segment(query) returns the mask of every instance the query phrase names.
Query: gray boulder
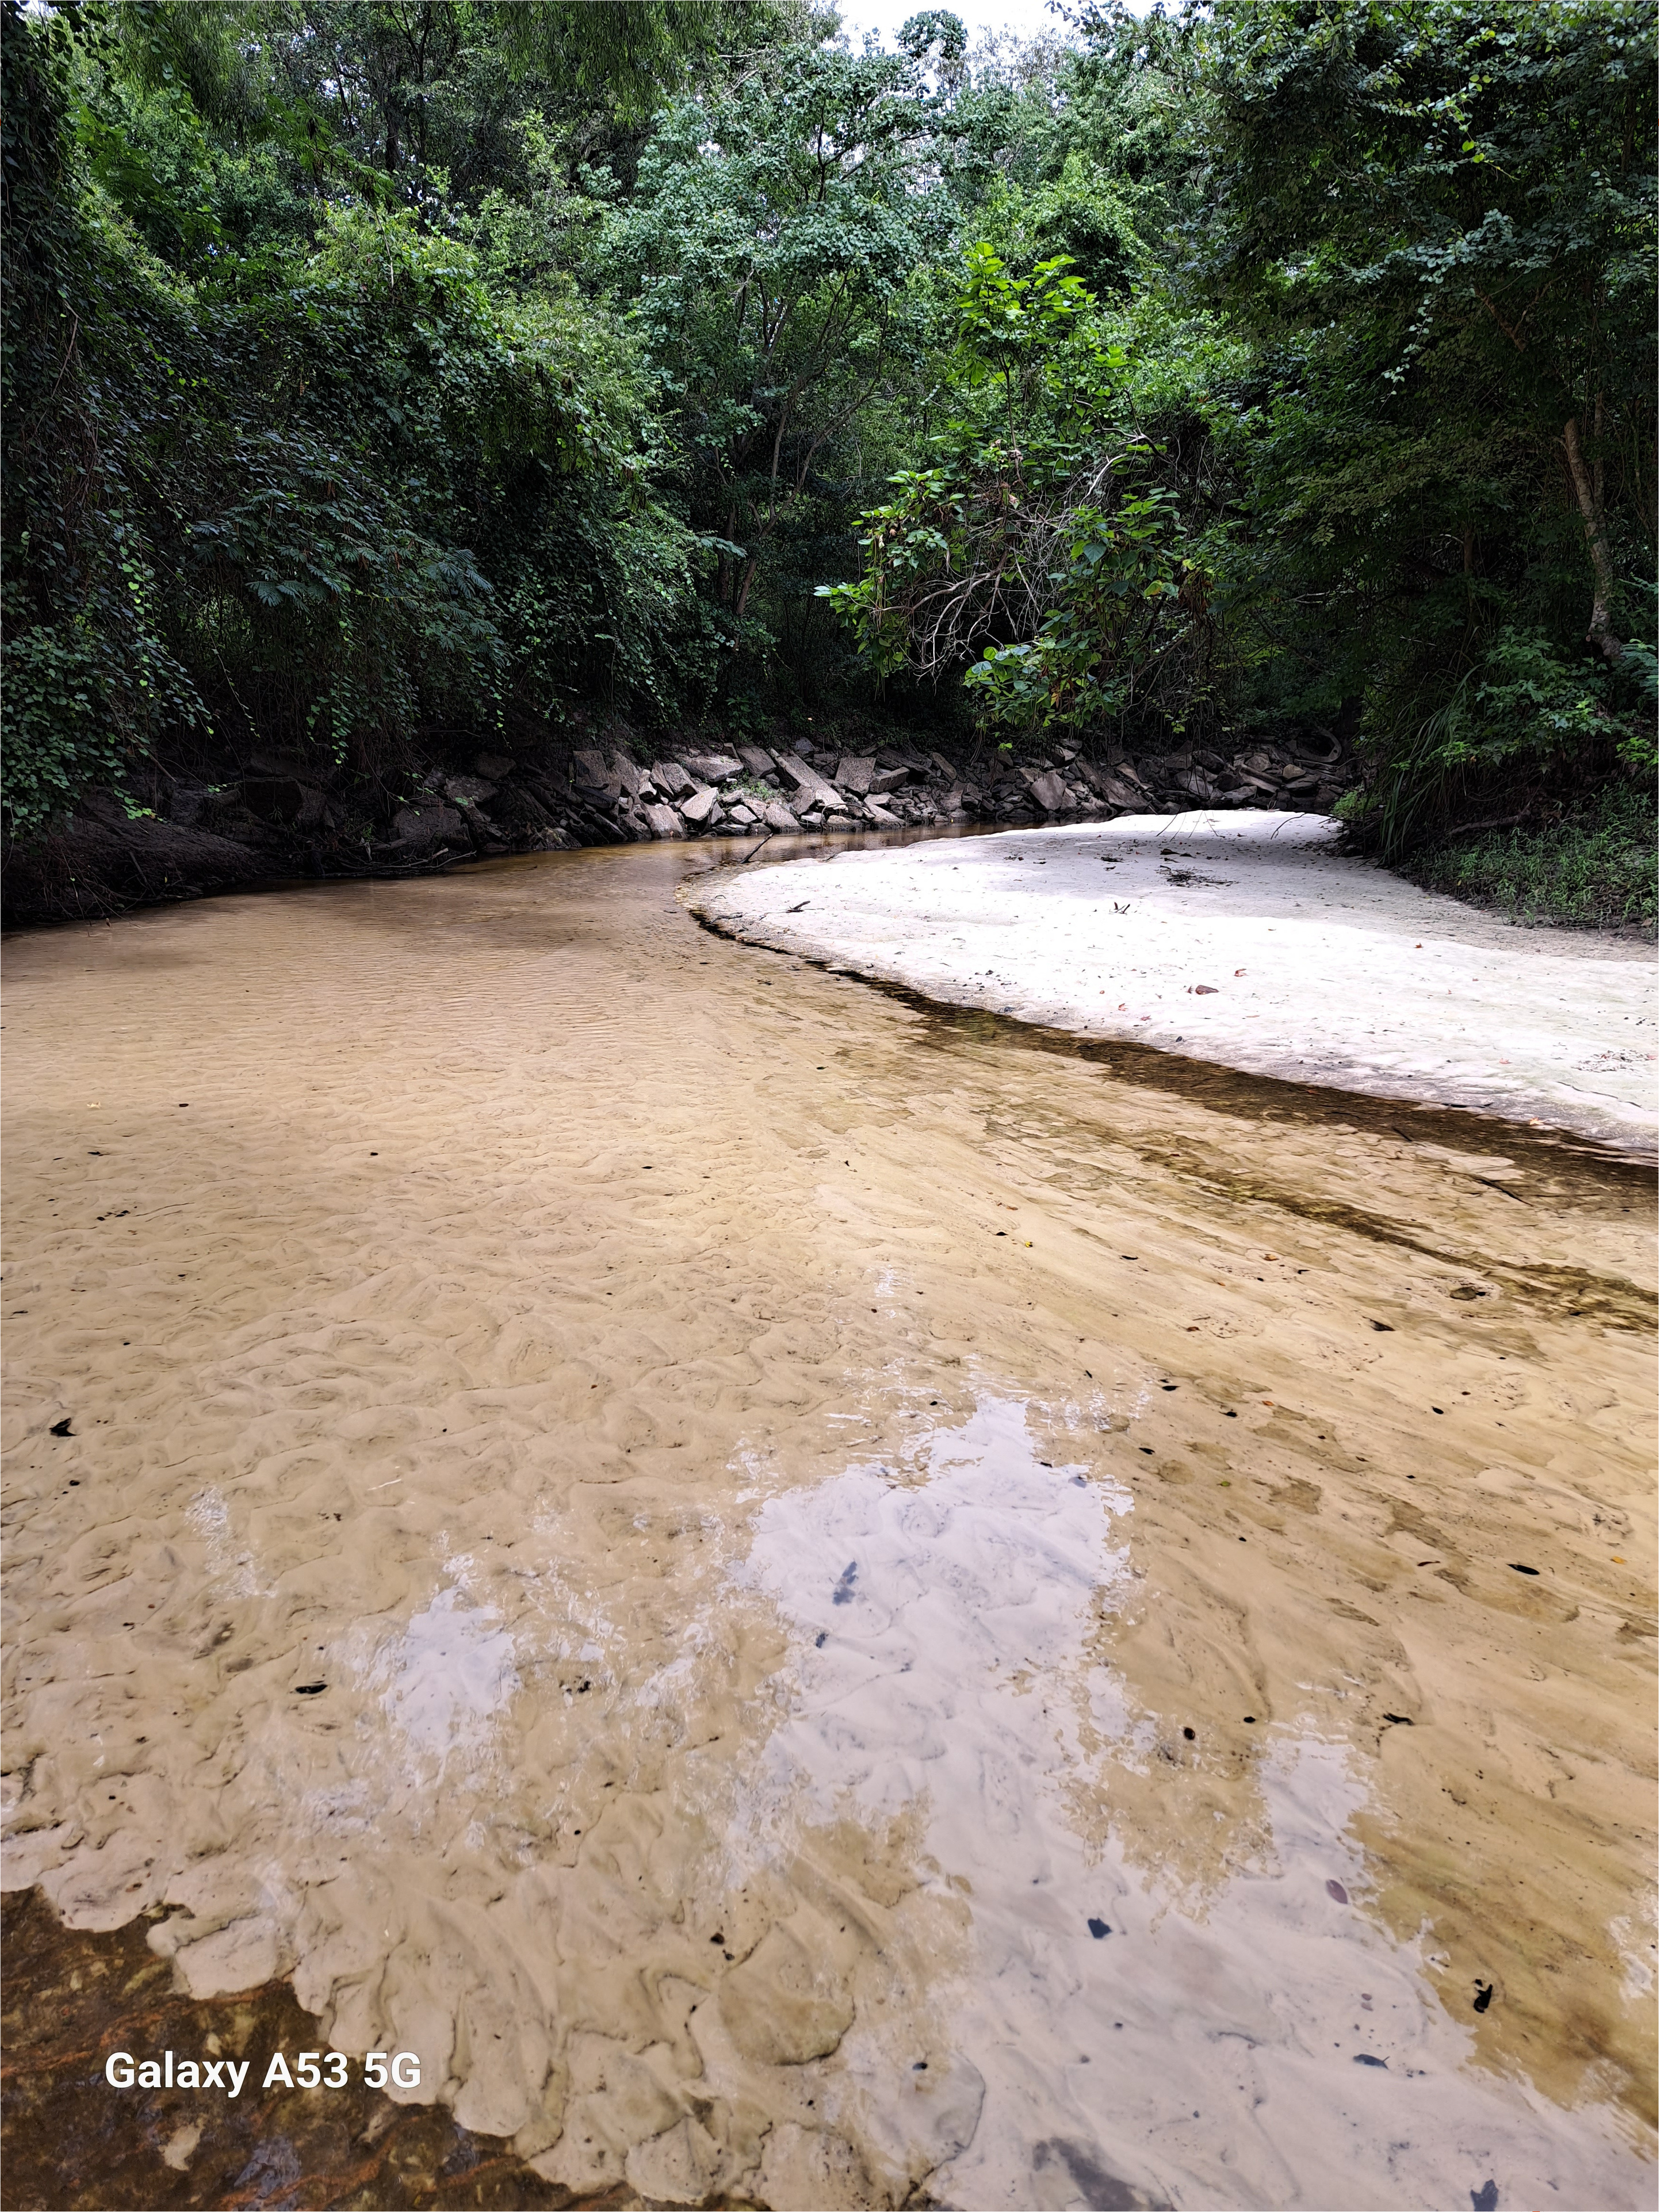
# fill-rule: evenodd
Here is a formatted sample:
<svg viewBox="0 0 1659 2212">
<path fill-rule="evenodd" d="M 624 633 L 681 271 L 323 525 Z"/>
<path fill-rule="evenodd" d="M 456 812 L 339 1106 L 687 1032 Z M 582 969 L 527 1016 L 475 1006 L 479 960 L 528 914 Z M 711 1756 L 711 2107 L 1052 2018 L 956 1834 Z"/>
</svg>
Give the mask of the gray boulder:
<svg viewBox="0 0 1659 2212">
<path fill-rule="evenodd" d="M 699 827 L 708 822 L 719 807 L 719 794 L 711 787 L 705 787 L 695 790 L 691 795 L 680 802 L 679 811 L 685 823 Z"/>
<path fill-rule="evenodd" d="M 737 757 L 724 754 L 687 754 L 681 757 L 693 775 L 707 783 L 717 785 L 731 781 L 743 773 L 743 764 Z"/>
<path fill-rule="evenodd" d="M 267 822 L 312 829 L 321 823 L 326 807 L 317 765 L 280 752 L 253 755 L 243 772 L 241 799 L 250 811 Z"/>
<path fill-rule="evenodd" d="M 1194 767 L 1178 771 L 1172 779 L 1175 787 L 1198 800 L 1201 807 L 1212 805 L 1218 794 L 1218 788 L 1203 769 Z"/>
<path fill-rule="evenodd" d="M 871 790 L 872 779 L 876 772 L 873 757 L 844 756 L 841 760 L 834 779 L 845 791 L 860 797 L 867 796 Z"/>
<path fill-rule="evenodd" d="M 695 779 L 679 762 L 669 760 L 653 763 L 648 773 L 658 792 L 674 801 L 695 787 Z"/>
<path fill-rule="evenodd" d="M 664 804 L 647 804 L 642 810 L 643 817 L 653 838 L 660 841 L 679 838 L 684 835 L 684 825 L 679 815 L 673 807 Z"/>
<path fill-rule="evenodd" d="M 1145 795 L 1115 775 L 1107 773 L 1099 776 L 1097 785 L 1100 796 L 1111 805 L 1130 811 L 1143 811 L 1147 802 Z"/>
<path fill-rule="evenodd" d="M 175 778 L 167 796 L 167 819 L 184 830 L 194 828 L 204 809 L 214 795 L 213 787 L 206 783 Z"/>
<path fill-rule="evenodd" d="M 447 841 L 466 838 L 463 816 L 455 807 L 434 801 L 418 805 L 407 805 L 398 810 L 392 820 L 396 842 L 418 849 L 428 849 Z"/>
<path fill-rule="evenodd" d="M 831 807 L 841 805 L 841 794 L 820 775 L 797 755 L 784 753 L 778 756 L 778 766 L 782 775 L 806 803 Z"/>
</svg>

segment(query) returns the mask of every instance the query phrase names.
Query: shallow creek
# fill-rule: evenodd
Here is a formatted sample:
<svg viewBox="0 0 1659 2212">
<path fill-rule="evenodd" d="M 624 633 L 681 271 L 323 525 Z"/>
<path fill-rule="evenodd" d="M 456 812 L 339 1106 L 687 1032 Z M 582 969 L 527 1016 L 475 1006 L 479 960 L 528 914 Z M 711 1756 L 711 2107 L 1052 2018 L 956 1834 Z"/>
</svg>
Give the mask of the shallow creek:
<svg viewBox="0 0 1659 2212">
<path fill-rule="evenodd" d="M 1652 1184 L 1641 1168 L 1498 1124 L 1237 1076 L 928 1006 L 700 929 L 675 894 L 717 848 L 551 855 L 433 880 L 233 898 L 12 941 L 7 1012 L 7 1886 L 39 1888 L 70 1931 L 131 1945 L 136 1923 L 180 1998 L 208 2004 L 289 1978 L 324 2045 L 408 2051 L 462 2130 L 508 2139 L 555 2202 L 971 2206 L 1641 2206 L 1653 2197 Z M 101 2154 L 199 2190 L 177 2104 L 132 2096 Z M 311 2203 L 298 2152 L 279 2191 L 240 2177 L 240 2202 Z M 97 2049 L 141 2049 L 116 2008 Z"/>
</svg>

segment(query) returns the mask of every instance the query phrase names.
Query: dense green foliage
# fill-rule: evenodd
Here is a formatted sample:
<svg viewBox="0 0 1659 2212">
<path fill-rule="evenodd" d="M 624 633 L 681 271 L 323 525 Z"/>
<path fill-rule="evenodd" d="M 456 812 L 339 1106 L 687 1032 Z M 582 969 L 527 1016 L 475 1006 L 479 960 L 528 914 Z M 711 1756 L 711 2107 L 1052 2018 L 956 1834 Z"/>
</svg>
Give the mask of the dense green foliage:
<svg viewBox="0 0 1659 2212">
<path fill-rule="evenodd" d="M 1659 920 L 1659 855 L 1656 854 L 1656 812 L 1652 792 L 1611 783 L 1557 821 L 1532 829 L 1495 832 L 1429 848 L 1413 857 L 1409 872 L 1424 884 L 1528 922 L 1542 921 L 1589 927 L 1621 927 L 1650 935 Z"/>
<path fill-rule="evenodd" d="M 1638 1 L 1432 0 L 1410 10 L 1243 7 L 1219 16 L 1213 82 L 1217 185 L 1230 219 L 1214 280 L 1274 371 L 1271 410 L 1255 457 L 1276 594 L 1304 611 L 1325 682 L 1361 702 L 1377 766 L 1377 813 L 1387 845 L 1397 849 L 1452 799 L 1478 801 L 1525 774 L 1621 745 L 1650 768 L 1652 657 L 1622 649 L 1632 628 L 1647 645 L 1644 592 L 1654 559 L 1652 9 Z"/>
<path fill-rule="evenodd" d="M 6 684 L 9 811 L 26 830 L 156 744 L 215 729 L 249 745 L 324 744 L 373 778 L 447 720 L 487 729 L 617 678 L 664 702 L 698 641 L 695 540 L 653 490 L 653 419 L 637 352 L 614 324 L 590 319 L 568 289 L 517 296 L 487 283 L 479 249 L 369 179 L 309 115 L 301 134 L 274 80 L 258 110 L 238 77 L 243 11 L 225 11 L 216 81 L 193 48 L 201 89 L 167 41 L 216 27 L 205 7 L 6 28 L 7 292 Z M 431 171 L 417 153 L 412 195 L 426 192 Z M 218 137 L 210 143 L 202 109 L 212 98 Z"/>
<path fill-rule="evenodd" d="M 857 52 L 801 0 L 81 0 L 46 14 L 3 0 L 5 807 L 12 835 L 35 836 L 95 784 L 136 794 L 144 764 L 323 747 L 384 811 L 420 751 L 534 745 L 586 712 L 744 727 L 840 703 L 1016 744 L 1048 727 L 1149 750 L 1285 727 L 1358 738 L 1363 774 L 1346 811 L 1385 854 L 1425 848 L 1487 820 L 1530 829 L 1655 765 L 1654 0 L 1228 0 L 1175 17 L 1087 9 L 1068 38 L 973 53 L 948 10 L 920 11 L 893 52 Z"/>
</svg>

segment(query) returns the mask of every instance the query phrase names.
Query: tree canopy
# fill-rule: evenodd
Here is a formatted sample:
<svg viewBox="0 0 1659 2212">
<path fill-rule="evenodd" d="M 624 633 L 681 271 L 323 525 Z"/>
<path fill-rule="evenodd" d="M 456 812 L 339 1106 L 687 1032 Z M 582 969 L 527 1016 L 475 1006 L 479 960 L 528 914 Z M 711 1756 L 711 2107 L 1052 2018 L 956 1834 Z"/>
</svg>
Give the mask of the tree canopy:
<svg viewBox="0 0 1659 2212">
<path fill-rule="evenodd" d="M 1354 819 L 1391 851 L 1510 793 L 1650 770 L 1655 684 L 1655 0 L 1226 0 L 1144 20 L 1088 5 L 1049 38 L 974 48 L 948 9 L 919 10 L 891 51 L 859 48 L 803 0 L 76 0 L 47 9 L 3 0 L 4 703 L 8 835 L 36 837 L 95 785 L 134 796 L 146 762 L 315 746 L 390 807 L 409 759 L 453 741 L 533 747 L 591 712 L 743 730 L 828 702 L 1011 748 L 1053 729 L 1131 752 L 1286 726 L 1357 735 L 1366 767 Z"/>
</svg>

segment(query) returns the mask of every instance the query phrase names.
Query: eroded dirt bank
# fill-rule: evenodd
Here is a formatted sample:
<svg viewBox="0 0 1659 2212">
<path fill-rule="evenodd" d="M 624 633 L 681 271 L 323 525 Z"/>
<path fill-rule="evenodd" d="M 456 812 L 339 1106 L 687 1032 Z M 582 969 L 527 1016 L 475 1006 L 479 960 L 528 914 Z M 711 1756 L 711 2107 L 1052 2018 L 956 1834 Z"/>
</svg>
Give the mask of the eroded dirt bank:
<svg viewBox="0 0 1659 2212">
<path fill-rule="evenodd" d="M 458 878 L 222 901 L 14 943 L 8 985 L 8 1875 L 85 1931 L 149 1919 L 149 1948 L 204 2002 L 285 1977 L 338 2049 L 408 2048 L 465 2128 L 512 2142 L 556 2195 L 775 2205 L 1462 2203 L 1638 2205 L 1651 2197 L 1651 1185 L 1636 1168 L 1459 1115 L 1389 1126 L 1384 1107 L 1125 1055 L 1116 1068 L 984 1015 L 946 1016 L 697 928 L 674 892 L 714 852 L 667 847 L 545 856 Z M 183 2198 L 193 2154 L 133 2106 Z"/>
</svg>

